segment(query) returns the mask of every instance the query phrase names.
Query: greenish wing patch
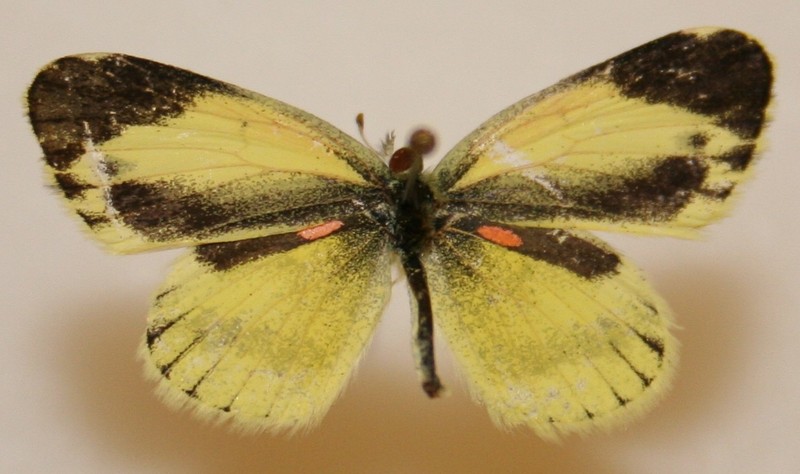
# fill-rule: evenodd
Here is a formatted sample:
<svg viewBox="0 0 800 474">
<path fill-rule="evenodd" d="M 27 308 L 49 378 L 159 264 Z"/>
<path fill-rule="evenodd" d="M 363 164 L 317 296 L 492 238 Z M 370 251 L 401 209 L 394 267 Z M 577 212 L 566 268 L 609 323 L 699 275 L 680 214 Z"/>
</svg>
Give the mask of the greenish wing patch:
<svg viewBox="0 0 800 474">
<path fill-rule="evenodd" d="M 369 202 L 380 202 L 383 194 L 377 189 L 367 189 L 330 179 L 296 173 L 273 173 L 264 179 L 255 176 L 243 181 L 216 183 L 212 178 L 205 182 L 190 177 L 146 182 L 125 182 L 111 186 L 108 191 L 109 199 L 121 223 L 154 242 L 205 241 L 212 242 L 221 238 L 252 229 L 277 229 L 281 231 L 302 227 L 358 212 L 364 207 L 356 198 Z"/>
<path fill-rule="evenodd" d="M 728 187 L 719 190 L 703 189 L 709 170 L 703 160 L 689 157 L 671 156 L 654 159 L 642 165 L 631 164 L 627 169 L 601 171 L 573 169 L 546 169 L 547 177 L 540 177 L 540 184 L 531 183 L 531 178 L 520 174 L 497 175 L 480 181 L 462 191 L 450 194 L 447 212 L 476 214 L 506 221 L 540 221 L 577 219 L 595 221 L 606 219 L 655 223 L 671 221 L 697 194 L 717 200 L 726 198 L 732 189 Z"/>
</svg>

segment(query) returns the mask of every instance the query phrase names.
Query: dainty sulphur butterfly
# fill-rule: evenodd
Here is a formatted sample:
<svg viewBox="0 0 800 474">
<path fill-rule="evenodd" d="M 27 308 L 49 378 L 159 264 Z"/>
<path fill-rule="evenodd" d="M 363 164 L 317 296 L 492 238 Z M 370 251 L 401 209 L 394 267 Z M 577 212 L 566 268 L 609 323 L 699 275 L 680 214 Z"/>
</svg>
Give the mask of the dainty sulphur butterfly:
<svg viewBox="0 0 800 474">
<path fill-rule="evenodd" d="M 436 322 L 465 373 L 472 394 L 501 426 L 527 425 L 543 437 L 613 425 L 651 406 L 669 385 L 678 355 L 669 311 L 631 263 L 586 231 L 597 230 L 692 237 L 697 229 L 723 216 L 735 188 L 748 176 L 758 150 L 772 83 L 771 60 L 756 40 L 733 30 L 707 28 L 672 33 L 579 73 L 498 113 L 456 145 L 432 170 L 423 171 L 421 156 L 431 150 L 433 137 L 423 131 L 388 160 L 318 118 L 276 100 L 175 67 L 120 54 L 88 54 L 61 58 L 42 69 L 27 95 L 31 123 L 43 150 L 50 179 L 89 233 L 114 252 L 125 253 L 189 246 L 153 300 L 141 352 L 167 401 L 226 418 L 255 429 L 295 430 L 318 423 L 345 385 L 370 338 L 389 296 L 391 255 L 398 255 L 408 281 L 415 317 L 414 350 L 424 390 L 433 398 L 443 390 L 435 369 L 432 333 Z"/>
</svg>

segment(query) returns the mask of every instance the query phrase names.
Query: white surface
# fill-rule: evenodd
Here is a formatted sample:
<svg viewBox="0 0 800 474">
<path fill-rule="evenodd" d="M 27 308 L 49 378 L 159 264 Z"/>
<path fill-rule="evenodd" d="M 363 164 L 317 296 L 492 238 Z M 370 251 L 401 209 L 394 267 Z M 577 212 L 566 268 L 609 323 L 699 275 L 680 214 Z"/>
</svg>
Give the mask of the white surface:
<svg viewBox="0 0 800 474">
<path fill-rule="evenodd" d="M 481 473 L 485 472 L 702 473 L 800 472 L 800 295 L 798 288 L 798 190 L 800 143 L 799 3 L 795 0 L 696 2 L 554 2 L 552 7 L 533 6 L 536 2 L 492 2 L 485 7 L 465 6 L 465 2 L 324 2 L 303 7 L 293 2 L 215 2 L 209 1 L 112 3 L 74 0 L 69 2 L 20 2 L 0 16 L 2 155 L 2 314 L 0 322 L 0 472 L 352 472 Z M 549 444 L 526 432 L 504 433 L 493 428 L 481 407 L 470 402 L 442 350 L 443 375 L 454 395 L 443 400 L 427 401 L 417 384 L 411 361 L 406 294 L 400 286 L 356 379 L 316 432 L 297 437 L 241 436 L 168 410 L 155 398 L 135 356 L 151 291 L 157 286 L 172 255 L 109 257 L 83 237 L 42 182 L 41 153 L 25 120 L 21 97 L 38 68 L 60 55 L 91 51 L 126 52 L 181 66 L 255 90 L 303 108 L 354 134 L 354 114 L 364 112 L 372 141 L 394 127 L 402 140 L 411 127 L 424 122 L 436 128 L 440 139 L 439 155 L 497 110 L 576 71 L 674 30 L 707 25 L 733 26 L 760 37 L 778 63 L 777 102 L 768 150 L 730 218 L 708 229 L 704 242 L 616 238 L 612 241 L 642 266 L 677 313 L 683 346 L 682 363 L 673 392 L 648 416 L 623 430 Z"/>
</svg>

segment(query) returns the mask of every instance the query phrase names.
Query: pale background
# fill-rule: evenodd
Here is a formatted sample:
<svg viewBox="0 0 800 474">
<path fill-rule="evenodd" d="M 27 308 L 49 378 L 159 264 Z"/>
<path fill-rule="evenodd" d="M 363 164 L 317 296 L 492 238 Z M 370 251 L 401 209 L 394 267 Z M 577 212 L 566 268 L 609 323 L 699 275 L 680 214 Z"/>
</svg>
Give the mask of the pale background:
<svg viewBox="0 0 800 474">
<path fill-rule="evenodd" d="M 141 1 L 122 3 L 74 1 L 3 2 L 0 18 L 0 89 L 2 213 L 0 348 L 0 472 L 230 472 L 481 473 L 485 472 L 620 473 L 800 473 L 800 299 L 798 295 L 800 140 L 799 1 L 695 1 L 491 2 L 482 7 L 464 2 L 301 2 Z M 441 140 L 438 156 L 495 111 L 576 71 L 676 29 L 715 25 L 739 28 L 760 38 L 778 61 L 778 78 L 770 147 L 730 218 L 709 228 L 703 241 L 691 242 L 662 238 L 612 238 L 614 243 L 640 264 L 676 311 L 683 361 L 673 391 L 653 412 L 625 429 L 549 444 L 524 431 L 505 433 L 493 428 L 482 408 L 470 402 L 441 344 L 442 374 L 454 395 L 430 402 L 418 386 L 409 350 L 410 325 L 405 290 L 400 284 L 356 379 L 316 431 L 288 439 L 266 435 L 244 437 L 169 410 L 156 399 L 135 358 L 149 299 L 175 254 L 112 257 L 85 238 L 42 183 L 41 154 L 24 116 L 21 97 L 39 67 L 64 54 L 94 51 L 126 52 L 181 66 L 255 90 L 303 108 L 354 134 L 354 114 L 366 113 L 368 134 L 374 139 L 394 128 L 402 139 L 411 127 L 423 123 L 434 127 Z"/>
</svg>

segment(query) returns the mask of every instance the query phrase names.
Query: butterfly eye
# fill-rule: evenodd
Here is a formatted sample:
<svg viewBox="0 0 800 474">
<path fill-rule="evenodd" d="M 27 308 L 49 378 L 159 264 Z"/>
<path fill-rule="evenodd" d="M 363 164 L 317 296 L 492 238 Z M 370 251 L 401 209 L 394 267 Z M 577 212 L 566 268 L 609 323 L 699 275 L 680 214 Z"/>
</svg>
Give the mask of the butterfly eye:
<svg viewBox="0 0 800 474">
<path fill-rule="evenodd" d="M 433 133 L 426 129 L 418 129 L 412 133 L 408 145 L 397 150 L 393 153 L 389 161 L 389 166 L 392 172 L 396 174 L 405 172 L 409 170 L 419 162 L 418 166 L 421 171 L 421 162 L 423 156 L 430 153 L 434 150 L 436 143 L 435 137 Z"/>
<path fill-rule="evenodd" d="M 392 172 L 396 174 L 407 171 L 414 166 L 416 161 L 421 161 L 421 154 L 415 150 L 409 147 L 402 147 L 393 153 L 389 161 L 389 166 Z"/>
</svg>

